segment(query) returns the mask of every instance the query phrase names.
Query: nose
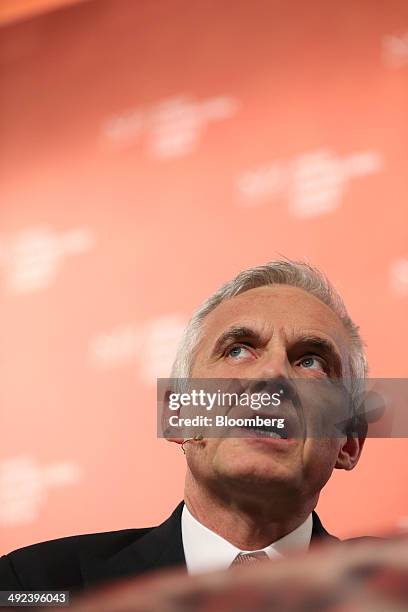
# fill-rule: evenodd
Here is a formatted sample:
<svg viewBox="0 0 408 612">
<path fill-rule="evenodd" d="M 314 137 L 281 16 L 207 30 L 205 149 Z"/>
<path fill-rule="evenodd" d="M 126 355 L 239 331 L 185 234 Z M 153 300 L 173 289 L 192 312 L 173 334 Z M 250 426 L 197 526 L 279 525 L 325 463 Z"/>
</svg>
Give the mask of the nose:
<svg viewBox="0 0 408 612">
<path fill-rule="evenodd" d="M 292 381 L 293 375 L 291 369 L 291 365 L 286 352 L 286 345 L 282 342 L 276 340 L 273 347 L 271 345 L 258 362 L 256 371 L 251 373 L 256 379 L 250 383 L 250 393 L 260 393 L 265 392 L 269 394 L 278 393 L 284 398 L 290 401 L 294 402 L 296 397 L 296 391 Z"/>
<path fill-rule="evenodd" d="M 291 372 L 290 364 L 287 357 L 286 348 L 280 344 L 279 345 L 271 346 L 258 361 L 258 365 L 255 376 L 262 379 L 290 378 Z"/>
</svg>

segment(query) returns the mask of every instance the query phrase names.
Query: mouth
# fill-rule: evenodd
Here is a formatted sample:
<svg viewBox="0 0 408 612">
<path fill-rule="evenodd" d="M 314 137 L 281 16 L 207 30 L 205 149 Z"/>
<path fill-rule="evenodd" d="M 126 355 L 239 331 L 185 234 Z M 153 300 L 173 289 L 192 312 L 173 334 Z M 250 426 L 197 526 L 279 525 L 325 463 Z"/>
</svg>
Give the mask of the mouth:
<svg viewBox="0 0 408 612">
<path fill-rule="evenodd" d="M 287 431 L 282 430 L 282 429 L 275 426 L 263 425 L 258 425 L 254 426 L 244 426 L 239 429 L 249 433 L 251 436 L 255 435 L 256 437 L 263 438 L 271 439 L 288 440 L 289 438 Z"/>
<path fill-rule="evenodd" d="M 296 438 L 301 438 L 301 425 L 298 418 L 287 411 L 279 413 L 265 413 L 257 412 L 256 414 L 246 412 L 232 415 L 239 418 L 235 420 L 233 428 L 235 432 L 232 436 L 245 438 L 249 438 L 263 442 L 277 442 L 284 443 L 295 442 Z"/>
<path fill-rule="evenodd" d="M 265 411 L 241 410 L 231 411 L 222 415 L 223 425 L 228 430 L 227 437 L 245 438 L 249 438 L 253 441 L 268 442 L 274 442 L 284 444 L 295 441 L 304 437 L 301 419 L 299 415 L 295 412 L 293 405 L 287 404 L 281 410 Z"/>
</svg>

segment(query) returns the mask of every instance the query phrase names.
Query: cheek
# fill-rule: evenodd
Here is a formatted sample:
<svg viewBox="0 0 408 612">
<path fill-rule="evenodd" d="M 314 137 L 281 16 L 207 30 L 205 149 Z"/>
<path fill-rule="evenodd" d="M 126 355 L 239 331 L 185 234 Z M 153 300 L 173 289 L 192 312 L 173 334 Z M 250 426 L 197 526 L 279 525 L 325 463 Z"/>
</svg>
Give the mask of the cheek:
<svg viewBox="0 0 408 612">
<path fill-rule="evenodd" d="M 214 462 L 216 458 L 219 444 L 222 440 L 217 438 L 206 438 L 204 443 L 197 443 L 197 446 L 191 449 L 188 455 L 187 460 L 189 468 L 193 474 L 197 476 L 199 475 L 203 477 L 211 475 L 214 470 Z"/>
<path fill-rule="evenodd" d="M 308 480 L 313 481 L 322 486 L 327 482 L 334 468 L 340 449 L 340 440 L 336 438 L 307 438 L 304 445 L 303 452 L 303 460 L 305 476 Z"/>
</svg>

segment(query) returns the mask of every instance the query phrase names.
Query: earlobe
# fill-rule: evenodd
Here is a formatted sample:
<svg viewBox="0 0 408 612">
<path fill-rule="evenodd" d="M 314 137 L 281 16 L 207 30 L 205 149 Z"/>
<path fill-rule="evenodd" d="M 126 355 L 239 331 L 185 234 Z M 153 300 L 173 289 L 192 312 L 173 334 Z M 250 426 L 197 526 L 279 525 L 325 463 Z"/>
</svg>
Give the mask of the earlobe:
<svg viewBox="0 0 408 612">
<path fill-rule="evenodd" d="M 170 407 L 169 400 L 172 390 L 169 388 L 164 391 L 162 399 L 160 403 L 161 405 L 161 413 L 158 422 L 160 424 L 159 435 L 171 442 L 174 442 L 181 445 L 183 443 L 184 439 L 183 433 L 180 427 L 176 426 L 172 423 L 172 418 L 179 416 L 180 410 L 179 408 L 176 410 Z"/>
<path fill-rule="evenodd" d="M 343 469 L 348 471 L 353 469 L 357 464 L 359 460 L 363 447 L 365 440 L 364 436 L 361 438 L 352 436 L 348 436 L 342 444 L 337 459 L 335 466 L 336 469 Z"/>
</svg>

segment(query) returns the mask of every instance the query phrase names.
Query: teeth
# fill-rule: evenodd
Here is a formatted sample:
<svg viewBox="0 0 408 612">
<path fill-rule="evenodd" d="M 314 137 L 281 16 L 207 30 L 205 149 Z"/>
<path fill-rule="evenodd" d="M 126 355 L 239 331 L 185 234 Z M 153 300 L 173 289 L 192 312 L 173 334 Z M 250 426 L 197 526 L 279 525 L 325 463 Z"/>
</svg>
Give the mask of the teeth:
<svg viewBox="0 0 408 612">
<path fill-rule="evenodd" d="M 281 439 L 281 436 L 276 432 L 269 430 L 258 429 L 254 429 L 255 432 L 262 437 L 267 437 L 272 438 Z"/>
<path fill-rule="evenodd" d="M 276 431 L 276 429 L 272 429 L 265 427 L 250 427 L 248 426 L 243 428 L 256 433 L 258 437 L 264 437 L 278 439 L 287 439 L 287 433 L 284 431 Z"/>
</svg>

